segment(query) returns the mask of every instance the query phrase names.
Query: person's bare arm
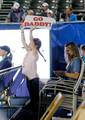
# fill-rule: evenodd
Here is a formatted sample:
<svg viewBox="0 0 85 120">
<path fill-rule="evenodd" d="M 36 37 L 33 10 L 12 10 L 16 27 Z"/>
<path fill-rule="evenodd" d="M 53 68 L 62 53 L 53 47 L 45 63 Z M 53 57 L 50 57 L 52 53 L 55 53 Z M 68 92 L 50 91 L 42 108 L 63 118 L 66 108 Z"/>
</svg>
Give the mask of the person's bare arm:
<svg viewBox="0 0 85 120">
<path fill-rule="evenodd" d="M 65 72 L 65 76 L 73 79 L 78 79 L 78 78 L 80 74 L 81 73 L 75 72 L 76 73 L 71 73 Z"/>
<path fill-rule="evenodd" d="M 58 75 L 56 76 L 66 77 L 74 79 L 78 79 L 78 78 L 80 74 L 81 73 L 76 72 L 72 73 L 69 73 L 65 71 L 54 71 L 54 74 Z"/>
<path fill-rule="evenodd" d="M 29 47 L 26 42 L 24 32 L 24 28 L 25 27 L 21 26 L 21 40 L 23 45 L 26 50 L 28 50 L 28 46 Z"/>
<path fill-rule="evenodd" d="M 30 36 L 29 40 L 30 38 L 30 43 L 29 44 L 32 50 L 36 50 L 36 48 L 33 38 L 33 33 L 32 32 L 37 28 L 34 27 L 30 29 Z"/>
</svg>

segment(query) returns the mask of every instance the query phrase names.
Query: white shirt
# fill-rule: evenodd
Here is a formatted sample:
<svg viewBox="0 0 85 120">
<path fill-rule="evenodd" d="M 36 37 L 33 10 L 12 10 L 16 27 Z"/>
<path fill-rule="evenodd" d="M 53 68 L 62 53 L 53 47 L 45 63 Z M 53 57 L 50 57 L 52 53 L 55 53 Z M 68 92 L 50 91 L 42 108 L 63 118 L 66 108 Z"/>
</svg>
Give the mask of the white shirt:
<svg viewBox="0 0 85 120">
<path fill-rule="evenodd" d="M 22 69 L 22 73 L 28 77 L 30 79 L 32 79 L 38 77 L 37 70 L 37 66 L 38 54 L 34 54 L 32 50 L 29 50 L 25 56 L 23 62 Z"/>
</svg>

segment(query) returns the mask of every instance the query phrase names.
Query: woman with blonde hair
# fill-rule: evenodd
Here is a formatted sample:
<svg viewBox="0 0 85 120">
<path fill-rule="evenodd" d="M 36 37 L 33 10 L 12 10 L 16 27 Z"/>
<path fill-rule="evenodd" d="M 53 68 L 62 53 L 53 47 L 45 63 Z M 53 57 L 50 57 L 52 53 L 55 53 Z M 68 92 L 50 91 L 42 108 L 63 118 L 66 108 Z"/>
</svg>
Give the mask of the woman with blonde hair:
<svg viewBox="0 0 85 120">
<path fill-rule="evenodd" d="M 79 52 L 77 45 L 73 42 L 69 42 L 69 43 L 65 45 L 64 52 L 65 60 L 67 64 L 66 69 L 66 71 L 56 71 L 56 74 L 59 76 L 65 77 L 69 79 L 69 78 L 72 79 L 78 79 L 78 78 L 80 74 L 81 66 L 81 60 Z"/>
</svg>

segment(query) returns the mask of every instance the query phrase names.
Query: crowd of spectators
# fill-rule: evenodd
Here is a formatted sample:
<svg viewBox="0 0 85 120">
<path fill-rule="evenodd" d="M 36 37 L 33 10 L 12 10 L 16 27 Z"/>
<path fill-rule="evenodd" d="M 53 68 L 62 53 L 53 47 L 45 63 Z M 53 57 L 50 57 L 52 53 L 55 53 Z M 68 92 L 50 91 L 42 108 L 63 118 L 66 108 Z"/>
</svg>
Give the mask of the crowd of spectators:
<svg viewBox="0 0 85 120">
<path fill-rule="evenodd" d="M 15 2 L 12 7 L 5 21 L 6 23 L 11 22 L 17 23 L 22 22 L 24 21 L 26 16 L 29 15 L 36 15 L 34 10 L 30 9 L 29 9 L 26 11 L 22 8 L 18 2 Z M 53 11 L 49 9 L 49 7 L 48 3 L 43 3 L 41 7 L 42 11 L 40 15 L 40 16 L 49 17 L 54 17 L 54 15 Z"/>
<path fill-rule="evenodd" d="M 41 8 L 41 14 L 40 12 L 39 16 L 50 17 L 54 19 L 55 19 L 55 21 L 63 22 L 67 22 L 74 21 L 84 20 L 84 15 L 83 17 L 81 13 L 78 14 L 78 15 L 73 12 L 73 10 L 72 6 L 69 7 L 64 10 L 63 12 L 56 15 L 49 7 L 49 4 L 46 2 L 45 2 L 40 6 Z M 15 1 L 8 15 L 7 16 L 6 20 L 4 21 L 8 23 L 9 22 L 23 22 L 25 19 L 26 15 L 36 15 L 36 11 L 32 10 L 34 9 L 29 9 L 25 10 L 21 7 L 20 3 L 16 2 Z"/>
</svg>

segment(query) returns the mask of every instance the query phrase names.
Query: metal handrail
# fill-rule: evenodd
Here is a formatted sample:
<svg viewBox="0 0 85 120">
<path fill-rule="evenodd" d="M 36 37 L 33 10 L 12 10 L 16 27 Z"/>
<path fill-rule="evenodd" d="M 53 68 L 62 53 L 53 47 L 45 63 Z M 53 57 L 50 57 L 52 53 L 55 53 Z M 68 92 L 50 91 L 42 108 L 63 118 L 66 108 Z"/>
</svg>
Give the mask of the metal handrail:
<svg viewBox="0 0 85 120">
<path fill-rule="evenodd" d="M 85 64 L 82 60 L 81 72 L 80 70 L 80 75 L 76 84 L 74 87 L 74 93 L 78 93 L 77 92 L 82 80 L 85 69 Z"/>
<path fill-rule="evenodd" d="M 16 67 L 11 67 L 1 70 L 0 71 L 0 76 L 5 74 L 9 72 L 11 72 L 18 69 L 22 67 L 23 66 L 18 66 Z"/>
</svg>

